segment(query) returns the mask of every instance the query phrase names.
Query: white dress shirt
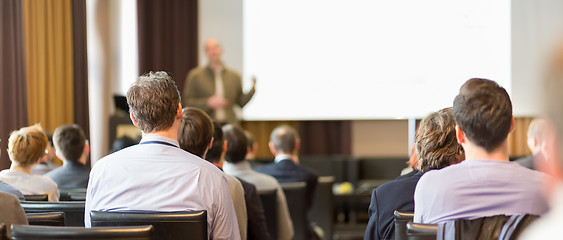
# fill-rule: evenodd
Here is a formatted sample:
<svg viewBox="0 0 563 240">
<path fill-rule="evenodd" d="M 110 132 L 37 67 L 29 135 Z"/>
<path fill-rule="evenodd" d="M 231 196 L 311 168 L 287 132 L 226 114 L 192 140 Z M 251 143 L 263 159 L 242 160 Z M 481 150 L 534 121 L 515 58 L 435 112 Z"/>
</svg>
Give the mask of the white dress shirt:
<svg viewBox="0 0 563 240">
<path fill-rule="evenodd" d="M 9 169 L 0 171 L 0 180 L 5 182 L 16 188 L 25 195 L 30 194 L 48 194 L 48 201 L 55 202 L 59 200 L 59 191 L 56 183 L 52 180 L 50 178 L 38 175 L 31 175 L 21 171 Z"/>
<path fill-rule="evenodd" d="M 143 211 L 164 211 L 207 210 L 208 234 L 209 239 L 240 239 L 240 234 L 233 204 L 226 179 L 218 168 L 210 163 L 192 154 L 180 149 L 177 141 L 166 137 L 145 136 L 138 145 L 132 146 L 109 155 L 98 161 L 91 171 L 86 197 L 85 214 L 85 226 L 90 227 L 90 211 L 126 211 L 130 210 Z"/>
</svg>

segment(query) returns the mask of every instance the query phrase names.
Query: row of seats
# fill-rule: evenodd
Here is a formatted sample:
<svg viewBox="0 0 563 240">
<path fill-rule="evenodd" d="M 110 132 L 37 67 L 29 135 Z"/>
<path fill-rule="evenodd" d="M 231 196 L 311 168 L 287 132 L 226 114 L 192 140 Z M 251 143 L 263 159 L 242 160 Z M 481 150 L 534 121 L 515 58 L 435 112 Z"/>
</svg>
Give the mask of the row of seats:
<svg viewBox="0 0 563 240">
<path fill-rule="evenodd" d="M 517 239 L 518 235 L 531 223 L 536 220 L 538 216 L 526 214 L 513 216 L 499 215 L 468 220 L 463 219 L 437 224 L 430 224 L 412 223 L 414 214 L 394 211 L 395 237 L 396 240 L 424 240 L 447 239 L 502 239 L 506 240 L 513 239 Z"/>
</svg>

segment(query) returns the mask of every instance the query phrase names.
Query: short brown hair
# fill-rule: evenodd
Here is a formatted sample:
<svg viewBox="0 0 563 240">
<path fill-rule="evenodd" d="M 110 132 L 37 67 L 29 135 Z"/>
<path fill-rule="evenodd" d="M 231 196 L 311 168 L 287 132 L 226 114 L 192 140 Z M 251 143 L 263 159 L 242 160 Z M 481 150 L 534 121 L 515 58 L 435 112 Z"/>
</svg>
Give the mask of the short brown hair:
<svg viewBox="0 0 563 240">
<path fill-rule="evenodd" d="M 86 139 L 85 135 L 82 129 L 76 124 L 69 124 L 67 125 L 63 125 L 57 128 L 54 133 L 53 138 L 54 144 L 57 152 L 66 160 L 75 162 L 79 160 L 84 150 Z"/>
<path fill-rule="evenodd" d="M 456 123 L 461 129 L 467 138 L 477 145 L 483 148 L 488 152 L 491 152 L 501 145 L 506 139 L 510 131 L 512 122 L 512 106 L 510 98 L 506 90 L 495 82 L 487 79 L 473 78 L 465 82 L 460 89 L 459 93 L 455 98 L 453 105 L 453 113 Z"/>
<path fill-rule="evenodd" d="M 227 142 L 227 149 L 225 157 L 225 160 L 232 163 L 237 163 L 242 161 L 245 159 L 247 152 L 247 137 L 244 131 L 238 127 L 231 125 L 226 125 L 222 127 L 224 137 Z"/>
<path fill-rule="evenodd" d="M 281 153 L 290 153 L 294 151 L 296 146 L 299 135 L 296 130 L 292 127 L 288 125 L 280 125 L 273 130 L 270 136 L 270 142 L 272 142 L 274 146 L 275 150 Z"/>
<path fill-rule="evenodd" d="M 223 155 L 224 137 L 223 132 L 221 126 L 221 124 L 214 120 L 213 123 L 213 139 L 214 139 L 211 147 L 208 151 L 205 159 L 213 163 L 218 163 L 221 159 L 222 153 Z"/>
<path fill-rule="evenodd" d="M 203 158 L 212 139 L 214 131 L 212 120 L 205 112 L 197 108 L 191 107 L 183 108 L 183 116 L 178 134 L 178 140 L 180 147 L 184 150 Z"/>
<path fill-rule="evenodd" d="M 8 146 L 8 154 L 11 161 L 23 167 L 27 167 L 32 165 L 36 163 L 39 159 L 45 155 L 46 148 L 48 143 L 47 137 L 40 126 L 38 124 L 31 126 L 22 128 L 18 130 L 14 131 L 10 134 Z"/>
<path fill-rule="evenodd" d="M 179 92 L 173 79 L 165 72 L 150 72 L 141 76 L 132 84 L 127 93 L 127 100 L 130 110 L 134 117 L 141 131 L 147 133 L 169 129 L 174 122 L 178 107 L 181 100 Z"/>
<path fill-rule="evenodd" d="M 463 148 L 457 141 L 455 131 L 455 123 L 451 108 L 446 108 L 439 111 L 431 113 L 428 115 L 421 121 L 415 137 L 416 153 L 418 160 L 417 167 L 419 170 L 438 169 L 457 163 L 460 156 L 463 156 L 464 152 Z"/>
</svg>

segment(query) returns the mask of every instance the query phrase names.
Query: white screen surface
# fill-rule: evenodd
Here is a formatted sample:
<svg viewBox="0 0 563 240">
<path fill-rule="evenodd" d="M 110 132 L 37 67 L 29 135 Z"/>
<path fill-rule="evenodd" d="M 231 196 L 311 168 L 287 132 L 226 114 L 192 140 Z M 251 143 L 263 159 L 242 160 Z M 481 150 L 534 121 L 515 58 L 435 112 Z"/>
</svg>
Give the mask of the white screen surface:
<svg viewBox="0 0 563 240">
<path fill-rule="evenodd" d="M 243 77 L 247 82 L 254 74 L 258 79 L 256 95 L 244 109 L 244 118 L 248 120 L 295 119 L 303 120 L 332 119 L 370 119 L 422 117 L 428 113 L 451 105 L 462 83 L 473 77 L 489 78 L 498 82 L 510 92 L 510 0 L 395 0 L 391 1 L 365 0 L 336 1 L 310 0 L 263 1 L 257 0 L 244 0 L 243 12 Z"/>
</svg>

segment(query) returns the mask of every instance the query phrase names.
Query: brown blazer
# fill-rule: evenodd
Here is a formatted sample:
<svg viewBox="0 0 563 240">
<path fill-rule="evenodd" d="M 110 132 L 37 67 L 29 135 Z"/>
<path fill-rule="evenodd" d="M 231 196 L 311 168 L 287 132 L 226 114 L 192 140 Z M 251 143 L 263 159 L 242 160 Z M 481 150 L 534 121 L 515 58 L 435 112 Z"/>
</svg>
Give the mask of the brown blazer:
<svg viewBox="0 0 563 240">
<path fill-rule="evenodd" d="M 186 77 L 182 98 L 183 98 L 183 107 L 196 107 L 201 109 L 207 113 L 212 118 L 214 118 L 215 112 L 207 104 L 208 99 L 215 94 L 215 72 L 208 66 L 205 67 L 199 67 L 191 70 Z M 254 89 L 245 94 L 242 90 L 242 82 L 239 74 L 229 69 L 225 68 L 221 71 L 223 82 L 225 99 L 229 102 L 225 109 L 226 119 L 226 123 L 239 123 L 233 108 L 236 105 L 243 107 L 247 104 L 255 93 Z"/>
<path fill-rule="evenodd" d="M 11 234 L 9 230 L 12 224 L 16 224 L 29 225 L 24 211 L 20 203 L 20 200 L 14 195 L 4 192 L 0 192 L 0 222 L 2 222 L 6 225 L 8 237 L 11 237 Z"/>
</svg>

